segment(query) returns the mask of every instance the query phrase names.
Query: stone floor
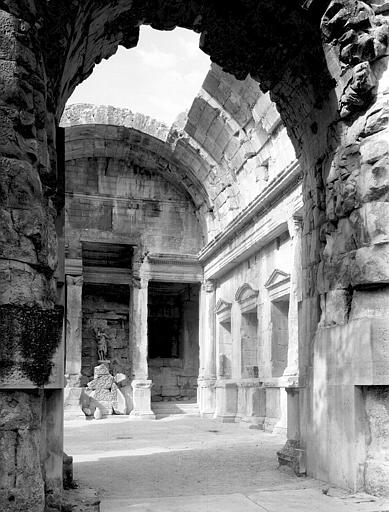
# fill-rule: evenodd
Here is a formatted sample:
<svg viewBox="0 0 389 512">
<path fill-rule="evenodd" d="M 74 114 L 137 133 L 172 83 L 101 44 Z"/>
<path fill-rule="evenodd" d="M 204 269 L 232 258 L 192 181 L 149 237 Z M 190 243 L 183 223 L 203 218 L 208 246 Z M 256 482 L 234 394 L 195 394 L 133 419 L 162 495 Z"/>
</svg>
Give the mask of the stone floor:
<svg viewBox="0 0 389 512">
<path fill-rule="evenodd" d="M 80 486 L 93 487 L 99 492 L 101 499 L 101 512 L 292 512 L 389 512 L 389 501 L 380 500 L 364 495 L 351 495 L 320 482 L 307 478 L 298 478 L 286 471 L 278 471 L 275 453 L 283 444 L 280 437 L 237 424 L 222 424 L 213 420 L 203 420 L 197 417 L 182 415 L 162 418 L 156 421 L 131 421 L 126 417 L 117 416 L 97 421 L 73 420 L 65 423 L 65 451 L 74 457 L 74 475 Z"/>
</svg>

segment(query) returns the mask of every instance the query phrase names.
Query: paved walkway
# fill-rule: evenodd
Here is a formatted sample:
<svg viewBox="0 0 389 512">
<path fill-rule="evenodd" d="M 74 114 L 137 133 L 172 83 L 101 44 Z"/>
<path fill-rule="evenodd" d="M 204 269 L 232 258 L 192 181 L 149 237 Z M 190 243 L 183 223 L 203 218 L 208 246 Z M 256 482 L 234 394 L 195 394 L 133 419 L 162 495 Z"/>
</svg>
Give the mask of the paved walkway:
<svg viewBox="0 0 389 512">
<path fill-rule="evenodd" d="M 78 484 L 96 488 L 101 496 L 101 512 L 348 512 L 389 512 L 389 501 L 377 500 L 365 495 L 350 496 L 346 493 L 309 478 L 298 478 L 288 472 L 278 470 L 275 452 L 284 444 L 280 437 L 237 424 L 222 424 L 213 420 L 203 420 L 197 417 L 177 416 L 146 422 L 132 421 L 125 417 L 118 416 L 98 421 L 73 420 L 65 423 L 65 451 L 74 457 L 74 474 Z"/>
</svg>

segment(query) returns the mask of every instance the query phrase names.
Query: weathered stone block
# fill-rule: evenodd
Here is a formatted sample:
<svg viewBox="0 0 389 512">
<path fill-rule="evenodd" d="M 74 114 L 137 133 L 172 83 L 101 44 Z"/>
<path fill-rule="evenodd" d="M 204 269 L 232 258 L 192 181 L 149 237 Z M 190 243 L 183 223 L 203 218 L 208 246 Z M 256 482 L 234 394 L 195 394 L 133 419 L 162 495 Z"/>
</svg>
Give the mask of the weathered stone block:
<svg viewBox="0 0 389 512">
<path fill-rule="evenodd" d="M 383 244 L 367 247 L 362 247 L 355 252 L 355 257 L 354 264 L 350 268 L 350 277 L 352 286 L 363 284 L 384 283 L 389 283 L 389 243 L 381 243 Z"/>
<path fill-rule="evenodd" d="M 38 391 L 25 392 L 17 391 L 9 391 L 6 393 L 0 393 L 0 430 L 6 430 L 13 431 L 19 429 L 27 429 L 25 428 L 35 429 L 39 428 L 41 423 L 42 409 L 42 393 Z"/>
<path fill-rule="evenodd" d="M 374 244 L 389 243 L 389 202 L 371 202 L 373 203 L 368 203 L 362 206 L 358 212 L 360 220 L 359 222 L 363 236 L 363 242 L 369 244 Z"/>
<path fill-rule="evenodd" d="M 321 297 L 321 306 L 322 314 L 320 322 L 320 325 L 324 326 L 339 325 L 345 324 L 348 320 L 351 304 L 351 299 L 350 292 L 347 290 L 337 289 L 339 290 L 331 290 Z"/>
</svg>

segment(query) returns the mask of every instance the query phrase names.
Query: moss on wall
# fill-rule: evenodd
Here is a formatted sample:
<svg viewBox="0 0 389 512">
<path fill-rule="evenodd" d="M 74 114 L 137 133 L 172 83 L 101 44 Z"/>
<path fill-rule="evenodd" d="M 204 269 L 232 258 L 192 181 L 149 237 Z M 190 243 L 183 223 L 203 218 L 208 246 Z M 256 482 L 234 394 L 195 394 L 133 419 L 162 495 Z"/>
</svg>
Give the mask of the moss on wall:
<svg viewBox="0 0 389 512">
<path fill-rule="evenodd" d="M 23 306 L 7 304 L 0 306 L 0 378 L 4 378 L 17 369 L 21 370 L 31 381 L 39 387 L 47 383 L 53 366 L 52 357 L 61 340 L 63 313 L 63 306 L 57 306 L 53 309 L 43 309 L 38 306 Z"/>
</svg>

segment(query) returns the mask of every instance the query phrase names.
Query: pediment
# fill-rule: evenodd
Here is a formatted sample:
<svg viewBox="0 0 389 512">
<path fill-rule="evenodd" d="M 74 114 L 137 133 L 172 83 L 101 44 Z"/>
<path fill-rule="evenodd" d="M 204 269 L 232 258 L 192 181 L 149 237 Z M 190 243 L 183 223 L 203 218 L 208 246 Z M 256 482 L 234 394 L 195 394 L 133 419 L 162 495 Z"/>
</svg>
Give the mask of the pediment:
<svg viewBox="0 0 389 512">
<path fill-rule="evenodd" d="M 232 304 L 222 299 L 219 299 L 216 304 L 215 309 L 216 314 L 219 322 L 223 324 L 224 323 L 230 323 L 231 321 L 231 310 Z"/>
<path fill-rule="evenodd" d="M 280 285 L 285 283 L 290 280 L 290 274 L 287 273 L 279 269 L 275 269 L 272 273 L 268 279 L 265 284 L 266 289 L 272 289 Z"/>
<path fill-rule="evenodd" d="M 239 287 L 235 295 L 235 300 L 239 303 L 242 313 L 248 313 L 256 311 L 257 305 L 258 290 L 254 289 L 250 284 L 246 283 Z"/>
<path fill-rule="evenodd" d="M 254 297 L 255 299 L 258 295 L 258 290 L 255 290 L 250 284 L 246 283 L 239 287 L 235 295 L 235 300 L 239 303 L 241 303 L 246 300 Z"/>
<path fill-rule="evenodd" d="M 222 299 L 219 299 L 216 304 L 215 309 L 216 314 L 218 315 L 226 312 L 230 312 L 231 310 L 232 304 Z"/>
</svg>

